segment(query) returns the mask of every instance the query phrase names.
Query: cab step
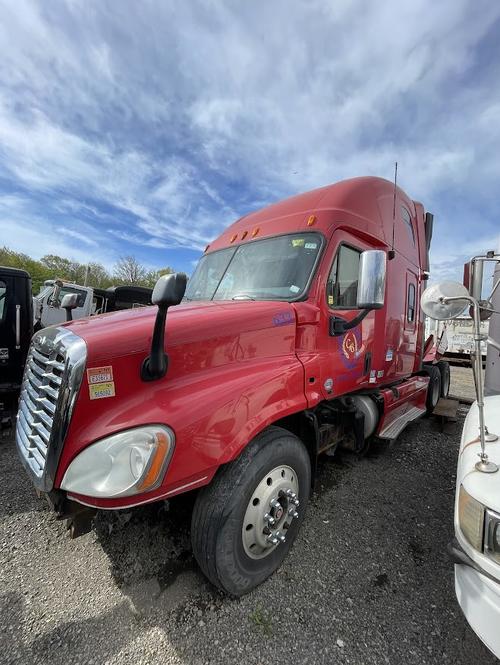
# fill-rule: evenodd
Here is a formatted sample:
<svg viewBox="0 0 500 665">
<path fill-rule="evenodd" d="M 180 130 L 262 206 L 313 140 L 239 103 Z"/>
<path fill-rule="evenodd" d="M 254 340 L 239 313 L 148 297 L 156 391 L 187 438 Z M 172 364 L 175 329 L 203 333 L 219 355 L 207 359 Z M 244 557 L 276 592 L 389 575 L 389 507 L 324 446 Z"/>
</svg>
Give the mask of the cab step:
<svg viewBox="0 0 500 665">
<path fill-rule="evenodd" d="M 390 422 L 384 429 L 377 434 L 378 438 L 393 440 L 398 437 L 398 436 L 409 423 L 421 417 L 426 413 L 426 409 L 417 406 L 413 406 Z"/>
</svg>

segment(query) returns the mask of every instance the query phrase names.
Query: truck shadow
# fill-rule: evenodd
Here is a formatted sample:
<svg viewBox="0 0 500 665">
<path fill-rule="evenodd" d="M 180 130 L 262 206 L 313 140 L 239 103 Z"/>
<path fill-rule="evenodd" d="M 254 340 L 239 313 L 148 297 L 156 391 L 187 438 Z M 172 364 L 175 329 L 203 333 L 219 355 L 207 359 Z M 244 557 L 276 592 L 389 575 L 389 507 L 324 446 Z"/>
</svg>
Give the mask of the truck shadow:
<svg viewBox="0 0 500 665">
<path fill-rule="evenodd" d="M 183 572 L 194 570 L 196 566 L 191 550 L 190 537 L 190 525 L 191 513 L 195 497 L 187 494 L 169 502 L 159 503 L 136 508 L 126 512 L 99 512 L 94 523 L 94 528 L 100 544 L 107 555 L 111 566 L 110 571 L 117 585 L 122 589 L 152 578 L 156 578 L 160 590 L 166 589 Z"/>
</svg>

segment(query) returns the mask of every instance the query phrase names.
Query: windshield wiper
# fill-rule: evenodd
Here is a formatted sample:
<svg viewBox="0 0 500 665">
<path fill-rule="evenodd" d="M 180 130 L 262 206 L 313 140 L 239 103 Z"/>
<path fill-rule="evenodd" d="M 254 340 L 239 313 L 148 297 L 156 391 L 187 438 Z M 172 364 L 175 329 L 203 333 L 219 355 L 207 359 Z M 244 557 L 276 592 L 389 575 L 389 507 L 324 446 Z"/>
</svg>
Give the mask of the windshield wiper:
<svg viewBox="0 0 500 665">
<path fill-rule="evenodd" d="M 231 300 L 250 300 L 254 301 L 257 299 L 247 294 L 237 294 L 231 298 L 233 299 Z"/>
</svg>

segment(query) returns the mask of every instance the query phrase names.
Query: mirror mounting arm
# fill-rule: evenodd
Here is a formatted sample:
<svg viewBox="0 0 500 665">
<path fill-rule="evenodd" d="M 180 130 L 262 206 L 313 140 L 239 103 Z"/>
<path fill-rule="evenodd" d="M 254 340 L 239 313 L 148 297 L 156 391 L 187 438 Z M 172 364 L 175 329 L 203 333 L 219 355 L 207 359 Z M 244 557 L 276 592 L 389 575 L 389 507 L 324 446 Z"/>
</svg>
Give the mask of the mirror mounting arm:
<svg viewBox="0 0 500 665">
<path fill-rule="evenodd" d="M 180 304 L 186 290 L 187 276 L 182 273 L 170 273 L 159 278 L 153 290 L 152 297 L 152 303 L 158 306 L 153 332 L 150 353 L 144 360 L 141 367 L 141 380 L 146 381 L 154 381 L 164 377 L 168 368 L 168 357 L 164 350 L 165 334 L 165 326 L 168 308 Z"/>
<path fill-rule="evenodd" d="M 168 367 L 168 357 L 164 350 L 164 345 L 165 325 L 168 307 L 164 305 L 159 305 L 154 327 L 150 355 L 144 359 L 141 368 L 141 377 L 143 381 L 153 381 L 162 378 L 166 374 Z"/>
<path fill-rule="evenodd" d="M 364 309 L 350 321 L 346 321 L 345 319 L 335 316 L 330 318 L 330 336 L 339 336 L 344 334 L 349 330 L 356 327 L 368 314 L 371 310 L 371 308 Z"/>
</svg>

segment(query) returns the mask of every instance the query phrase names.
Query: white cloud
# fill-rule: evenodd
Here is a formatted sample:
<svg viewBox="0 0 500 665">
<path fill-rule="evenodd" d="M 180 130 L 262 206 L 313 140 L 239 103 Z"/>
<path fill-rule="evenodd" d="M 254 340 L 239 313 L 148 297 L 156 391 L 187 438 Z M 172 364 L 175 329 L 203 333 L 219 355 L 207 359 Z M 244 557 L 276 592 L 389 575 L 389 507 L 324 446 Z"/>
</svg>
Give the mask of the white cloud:
<svg viewBox="0 0 500 665">
<path fill-rule="evenodd" d="M 367 0 L 254 3 L 173 2 L 105 4 L 98 2 L 37 3 L 14 4 L 3 0 L 0 33 L 3 66 L 0 76 L 0 177 L 31 195 L 52 197 L 45 217 L 39 208 L 33 222 L 32 254 L 53 209 L 67 218 L 66 237 L 82 232 L 73 221 L 86 219 L 100 224 L 102 242 L 112 254 L 116 240 L 134 247 L 169 250 L 187 248 L 201 250 L 229 222 L 258 204 L 354 175 L 376 174 L 392 178 L 394 160 L 398 161 L 401 186 L 436 214 L 435 267 L 452 257 L 454 271 L 465 245 L 494 236 L 495 195 L 500 174 L 500 129 L 497 121 L 500 99 L 496 73 L 481 49 L 500 16 L 500 5 L 483 0 L 457 0 L 372 3 Z M 4 203 L 2 224 L 8 219 L 8 206 Z"/>
<path fill-rule="evenodd" d="M 61 228 L 39 215 L 25 199 L 17 195 L 0 196 L 0 246 L 6 246 L 17 251 L 27 254 L 36 259 L 48 254 L 55 254 L 86 263 L 90 261 L 98 261 L 110 268 L 118 257 L 116 252 L 99 246 L 95 233 L 81 223 L 77 224 L 82 233 L 68 227 Z M 92 232 L 95 236 L 88 235 Z M 82 243 L 88 247 L 82 247 Z M 86 230 L 88 234 L 82 232 Z"/>
</svg>

